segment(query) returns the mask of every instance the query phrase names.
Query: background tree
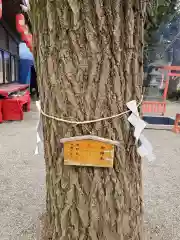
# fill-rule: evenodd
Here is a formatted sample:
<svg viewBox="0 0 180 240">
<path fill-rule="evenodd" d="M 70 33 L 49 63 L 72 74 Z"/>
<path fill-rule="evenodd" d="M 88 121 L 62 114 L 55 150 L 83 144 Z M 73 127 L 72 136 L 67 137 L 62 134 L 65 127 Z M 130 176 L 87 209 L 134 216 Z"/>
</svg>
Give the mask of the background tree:
<svg viewBox="0 0 180 240">
<path fill-rule="evenodd" d="M 179 38 L 180 34 L 179 21 L 180 17 L 179 13 L 180 5 L 180 0 L 158 0 L 153 6 L 149 7 L 147 11 L 147 15 L 145 27 L 145 40 L 144 63 L 144 69 L 146 82 L 145 83 L 146 87 L 150 82 L 151 77 L 147 74 L 152 71 L 153 66 L 164 65 L 180 65 L 180 54 L 179 50 L 180 42 Z M 178 78 L 176 80 L 170 81 L 168 95 L 169 97 L 174 95 L 174 92 L 179 81 Z M 159 89 L 160 94 L 162 94 L 162 89 Z"/>
<path fill-rule="evenodd" d="M 61 118 L 78 120 L 80 121 L 110 116 L 126 110 L 126 103 L 133 99 L 139 100 L 141 96 L 141 90 L 143 74 L 143 53 L 144 25 L 146 6 L 147 1 L 137 0 L 116 0 L 112 1 L 106 0 L 31 0 L 31 20 L 34 39 L 34 50 L 42 110 L 50 115 Z M 142 192 L 141 160 L 137 153 L 132 129 L 127 120 L 128 116 L 124 115 L 122 118 L 85 125 L 79 125 L 67 124 L 43 117 L 46 172 L 47 200 L 47 207 L 48 219 L 52 230 L 51 239 L 86 240 L 125 239 L 138 240 L 143 239 Z M 114 169 L 107 169 L 87 167 L 72 167 L 63 165 L 63 153 L 59 142 L 60 138 L 90 134 L 119 141 L 121 146 L 115 149 Z"/>
<path fill-rule="evenodd" d="M 144 60 L 145 66 L 144 70 L 147 71 L 148 65 L 156 60 L 161 60 L 162 64 L 166 62 L 166 64 L 174 59 L 172 55 L 172 45 L 175 46 L 173 41 L 178 31 L 177 30 L 178 25 L 177 25 L 179 17 L 179 0 L 158 0 L 153 2 L 155 3 L 148 6 L 147 11 L 147 15 L 145 25 L 145 43 Z"/>
</svg>

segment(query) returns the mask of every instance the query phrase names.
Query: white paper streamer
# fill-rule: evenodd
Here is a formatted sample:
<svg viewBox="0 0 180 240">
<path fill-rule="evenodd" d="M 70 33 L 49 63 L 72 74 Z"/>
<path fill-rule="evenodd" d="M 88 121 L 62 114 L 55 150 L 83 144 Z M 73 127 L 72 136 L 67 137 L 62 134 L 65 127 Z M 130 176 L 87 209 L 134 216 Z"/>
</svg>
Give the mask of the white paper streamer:
<svg viewBox="0 0 180 240">
<path fill-rule="evenodd" d="M 20 4 L 21 7 L 24 12 L 28 12 L 30 9 L 30 7 L 29 0 L 23 0 L 23 4 Z"/>
<path fill-rule="evenodd" d="M 146 126 L 146 123 L 138 116 L 133 113 L 129 116 L 128 121 L 135 127 L 134 136 L 136 139 L 137 142 L 138 140 L 139 139 L 142 132 Z"/>
<path fill-rule="evenodd" d="M 131 101 L 126 104 L 127 106 L 132 112 L 133 113 L 137 116 L 139 116 L 139 114 L 136 101 L 134 100 Z"/>
<path fill-rule="evenodd" d="M 141 134 L 140 138 L 141 144 L 139 148 L 138 147 L 138 152 L 141 157 L 148 157 L 146 158 L 150 161 L 154 161 L 155 159 L 155 155 L 153 153 L 153 148 L 151 144 L 146 137 L 142 134 Z"/>
<path fill-rule="evenodd" d="M 128 121 L 133 125 L 135 129 L 134 134 L 134 136 L 136 139 L 137 142 L 142 132 L 146 126 L 146 124 L 140 117 L 138 111 L 137 104 L 135 100 L 134 100 L 132 101 L 131 101 L 126 104 L 128 108 L 132 111 L 132 114 L 129 116 Z"/>
<path fill-rule="evenodd" d="M 36 105 L 38 110 L 39 110 L 39 119 L 37 127 L 37 140 L 36 144 L 35 155 L 39 154 L 40 152 L 44 152 L 43 136 L 43 129 L 42 122 L 42 118 L 40 114 L 40 101 L 36 101 Z"/>
<path fill-rule="evenodd" d="M 136 139 L 136 141 L 140 140 L 141 142 L 141 144 L 138 148 L 138 152 L 141 157 L 147 157 L 149 161 L 151 161 L 155 160 L 155 157 L 153 153 L 153 149 L 151 144 L 147 139 L 142 133 L 146 126 L 146 125 L 145 121 L 142 120 L 139 115 L 136 101 L 134 100 L 132 101 L 131 101 L 126 104 L 127 106 L 132 112 L 128 119 L 129 122 L 133 125 L 135 129 L 134 132 L 134 136 Z"/>
</svg>

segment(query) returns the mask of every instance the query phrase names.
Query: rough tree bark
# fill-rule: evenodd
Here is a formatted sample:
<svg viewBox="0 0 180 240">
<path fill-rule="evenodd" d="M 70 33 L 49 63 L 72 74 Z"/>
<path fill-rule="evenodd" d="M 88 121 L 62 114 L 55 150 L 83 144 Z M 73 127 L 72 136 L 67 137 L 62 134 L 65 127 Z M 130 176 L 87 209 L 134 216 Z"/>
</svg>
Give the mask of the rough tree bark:
<svg viewBox="0 0 180 240">
<path fill-rule="evenodd" d="M 34 52 L 37 66 L 37 71 L 42 109 L 48 114 L 62 118 L 82 121 L 92 119 L 109 116 L 126 110 L 126 102 L 135 99 L 140 99 L 143 73 L 143 30 L 145 6 L 146 1 L 136 0 L 31 0 L 31 15 L 32 25 L 35 42 Z M 62 123 L 43 117 L 47 192 L 47 211 L 52 229 L 52 239 L 87 240 L 124 240 L 128 239 L 135 240 L 143 239 L 141 158 L 137 155 L 133 131 L 127 120 L 127 115 L 122 118 L 85 125 L 74 125 Z M 108 169 L 85 167 L 63 166 L 63 153 L 58 140 L 64 137 L 91 134 L 106 138 L 120 141 L 122 147 L 116 148 L 115 155 L 114 169 Z"/>
</svg>

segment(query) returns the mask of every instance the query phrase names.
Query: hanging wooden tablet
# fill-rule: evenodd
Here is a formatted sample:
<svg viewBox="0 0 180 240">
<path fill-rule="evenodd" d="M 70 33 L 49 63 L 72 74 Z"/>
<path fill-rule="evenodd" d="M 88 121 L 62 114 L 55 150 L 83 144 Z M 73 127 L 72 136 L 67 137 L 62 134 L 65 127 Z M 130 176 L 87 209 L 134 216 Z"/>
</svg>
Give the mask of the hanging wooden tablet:
<svg viewBox="0 0 180 240">
<path fill-rule="evenodd" d="M 98 167 L 113 167 L 114 153 L 114 145 L 115 145 L 119 146 L 119 142 L 110 140 L 108 139 L 101 138 L 96 136 L 87 135 L 85 136 L 80 136 L 68 138 L 61 139 L 60 142 L 63 143 L 64 147 L 64 164 L 67 165 L 85 166 Z"/>
</svg>

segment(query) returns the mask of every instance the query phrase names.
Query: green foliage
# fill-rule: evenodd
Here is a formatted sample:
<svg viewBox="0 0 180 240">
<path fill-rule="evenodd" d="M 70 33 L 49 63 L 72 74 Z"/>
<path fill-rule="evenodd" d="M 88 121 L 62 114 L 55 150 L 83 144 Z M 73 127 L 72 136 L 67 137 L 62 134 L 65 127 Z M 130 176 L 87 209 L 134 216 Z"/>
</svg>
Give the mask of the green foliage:
<svg viewBox="0 0 180 240">
<path fill-rule="evenodd" d="M 178 0 L 154 0 L 153 3 L 154 4 L 149 4 L 147 10 L 147 17 L 145 27 L 145 41 L 147 44 L 153 41 L 153 37 L 152 36 L 153 32 L 157 31 L 161 24 L 164 23 L 168 22 L 175 13 L 176 12 L 175 8 Z"/>
</svg>

